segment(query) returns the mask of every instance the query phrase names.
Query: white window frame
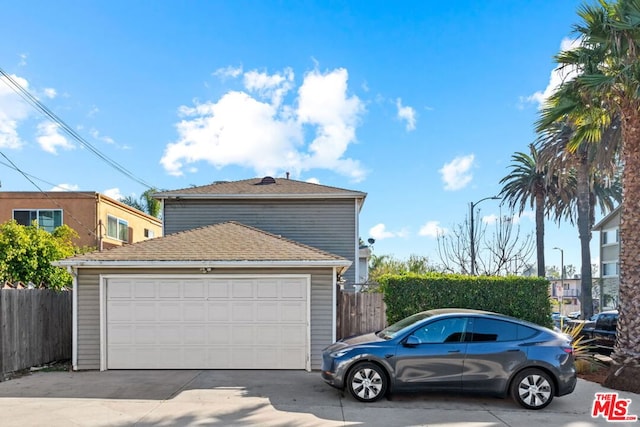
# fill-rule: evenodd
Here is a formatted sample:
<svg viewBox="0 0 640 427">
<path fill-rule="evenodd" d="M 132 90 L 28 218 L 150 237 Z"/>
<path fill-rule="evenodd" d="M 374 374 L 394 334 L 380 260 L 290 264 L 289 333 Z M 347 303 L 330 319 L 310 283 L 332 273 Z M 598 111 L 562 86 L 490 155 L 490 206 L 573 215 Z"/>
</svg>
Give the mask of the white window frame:
<svg viewBox="0 0 640 427">
<path fill-rule="evenodd" d="M 24 208 L 20 209 L 12 209 L 12 219 L 16 220 L 15 219 L 15 212 L 30 212 L 30 217 L 33 212 L 35 212 L 36 220 L 38 224 L 38 228 L 41 228 L 51 233 L 57 228 L 64 224 L 64 211 L 61 209 L 41 209 Z M 40 218 L 41 212 L 60 212 L 60 225 L 54 225 L 52 229 L 45 227 L 41 224 Z M 26 225 L 32 225 L 31 224 Z"/>
<path fill-rule="evenodd" d="M 127 243 L 129 240 L 129 224 L 127 220 L 117 217 L 113 215 L 107 215 L 107 221 L 106 234 L 108 238 L 116 240 Z M 111 235 L 110 232 L 109 222 L 112 218 L 116 223 L 116 235 Z M 122 232 L 122 227 L 126 228 L 123 235 Z M 122 233 L 124 239 L 120 238 Z"/>
<path fill-rule="evenodd" d="M 609 246 L 618 245 L 619 243 L 619 229 L 620 228 L 616 227 L 615 228 L 603 229 L 602 232 L 602 246 L 605 247 Z M 614 241 L 610 241 L 605 237 L 609 235 L 613 235 L 614 237 Z"/>
<path fill-rule="evenodd" d="M 617 260 L 616 261 L 612 261 L 602 262 L 602 277 L 604 278 L 617 277 L 619 276 L 619 264 Z M 615 274 L 605 274 L 605 265 L 614 265 L 615 267 Z"/>
</svg>

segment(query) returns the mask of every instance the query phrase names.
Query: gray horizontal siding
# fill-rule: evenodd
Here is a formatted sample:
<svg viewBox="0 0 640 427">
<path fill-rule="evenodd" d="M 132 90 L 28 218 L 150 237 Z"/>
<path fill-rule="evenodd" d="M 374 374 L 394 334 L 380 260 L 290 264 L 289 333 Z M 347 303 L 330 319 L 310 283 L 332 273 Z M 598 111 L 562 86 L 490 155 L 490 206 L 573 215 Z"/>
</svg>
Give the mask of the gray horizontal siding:
<svg viewBox="0 0 640 427">
<path fill-rule="evenodd" d="M 238 200 L 177 200 L 167 199 L 164 206 L 164 231 L 166 235 L 195 228 L 228 221 L 235 221 L 323 250 L 350 260 L 353 264 L 345 274 L 344 279 L 353 284 L 356 279 L 357 248 L 358 234 L 354 199 L 298 200 L 262 200 L 258 201 Z"/>
<path fill-rule="evenodd" d="M 197 269 L 187 269 L 183 270 L 175 269 L 168 270 L 130 269 L 114 270 L 80 269 L 78 277 L 78 369 L 85 370 L 95 370 L 100 368 L 100 318 L 99 295 L 99 274 L 160 274 L 164 275 L 175 274 L 203 274 Z M 311 323 L 311 369 L 321 369 L 321 350 L 332 342 L 333 332 L 333 292 L 332 269 L 253 269 L 249 270 L 217 269 L 209 275 L 221 274 L 311 274 L 311 311 L 310 315 Z"/>
</svg>

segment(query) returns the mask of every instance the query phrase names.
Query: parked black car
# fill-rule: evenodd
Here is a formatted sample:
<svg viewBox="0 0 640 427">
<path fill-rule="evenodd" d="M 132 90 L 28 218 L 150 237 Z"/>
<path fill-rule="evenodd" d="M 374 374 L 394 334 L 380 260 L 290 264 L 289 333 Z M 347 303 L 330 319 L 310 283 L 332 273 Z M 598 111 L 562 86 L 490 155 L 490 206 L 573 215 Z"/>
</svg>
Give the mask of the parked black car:
<svg viewBox="0 0 640 427">
<path fill-rule="evenodd" d="M 388 392 L 435 390 L 459 392 L 477 392 L 505 397 L 510 394 L 516 402 L 528 409 L 540 409 L 546 407 L 555 396 L 562 396 L 573 392 L 576 384 L 576 374 L 571 342 L 566 336 L 540 326 L 496 313 L 462 309 L 439 309 L 417 313 L 378 332 L 341 340 L 323 350 L 322 378 L 329 384 L 340 389 L 346 388 L 355 399 L 365 402 L 377 401 Z"/>
<path fill-rule="evenodd" d="M 596 314 L 588 321 L 586 321 L 581 333 L 585 338 L 590 340 L 589 344 L 594 347 L 597 352 L 608 355 L 612 352 L 616 339 L 616 333 L 618 317 L 618 310 L 608 310 Z"/>
</svg>

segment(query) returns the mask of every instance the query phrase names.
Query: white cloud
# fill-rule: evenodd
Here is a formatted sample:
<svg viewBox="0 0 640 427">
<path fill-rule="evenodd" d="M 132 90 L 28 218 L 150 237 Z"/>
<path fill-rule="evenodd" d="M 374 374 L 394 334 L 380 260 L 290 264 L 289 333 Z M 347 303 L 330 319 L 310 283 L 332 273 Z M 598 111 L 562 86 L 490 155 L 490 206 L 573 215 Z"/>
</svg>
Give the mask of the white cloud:
<svg viewBox="0 0 640 427">
<path fill-rule="evenodd" d="M 372 227 L 369 231 L 369 236 L 377 240 L 380 240 L 389 238 L 402 237 L 406 237 L 408 234 L 407 230 L 404 229 L 396 232 L 392 232 L 387 230 L 385 224 L 381 223 Z"/>
<path fill-rule="evenodd" d="M 73 184 L 62 183 L 55 186 L 50 189 L 49 191 L 59 192 L 68 191 L 78 191 L 80 186 Z"/>
<path fill-rule="evenodd" d="M 447 233 L 449 231 L 445 228 L 441 227 L 439 221 L 429 221 L 423 225 L 420 229 L 418 233 L 421 236 L 427 237 L 436 238 Z"/>
<path fill-rule="evenodd" d="M 312 178 L 307 179 L 306 182 L 316 184 L 320 184 L 320 180 L 317 178 L 312 177 Z"/>
<path fill-rule="evenodd" d="M 272 75 L 255 71 L 250 71 L 244 74 L 244 82 L 245 88 L 251 92 L 257 93 L 261 98 L 267 98 L 271 100 L 271 104 L 277 107 L 281 104 L 283 96 L 293 88 L 294 73 L 290 68 L 286 68 L 282 74 L 278 73 Z"/>
<path fill-rule="evenodd" d="M 487 215 L 482 217 L 482 222 L 489 225 L 492 225 L 497 223 L 499 218 L 498 215 L 494 214 L 490 214 L 492 215 Z"/>
<path fill-rule="evenodd" d="M 411 131 L 415 130 L 416 126 L 416 113 L 415 109 L 409 106 L 403 106 L 401 98 L 397 98 L 396 102 L 397 112 L 397 117 L 401 120 L 406 121 L 406 130 Z"/>
<path fill-rule="evenodd" d="M 18 128 L 21 122 L 27 119 L 30 112 L 29 107 L 8 85 L 9 84 L 4 77 L 0 77 L 0 148 L 17 148 L 22 147 L 23 143 L 18 134 Z M 11 75 L 12 79 L 22 87 L 28 89 L 29 85 L 27 80 L 15 75 Z"/>
<path fill-rule="evenodd" d="M 38 123 L 38 132 L 37 141 L 43 150 L 53 154 L 57 154 L 57 148 L 59 147 L 67 150 L 75 148 L 73 144 L 68 141 L 60 132 L 60 127 L 55 123 L 48 121 Z"/>
<path fill-rule="evenodd" d="M 243 70 L 242 66 L 237 67 L 227 66 L 229 67 L 220 68 L 216 70 L 213 74 L 214 76 L 219 77 L 223 79 L 228 78 L 236 78 L 240 76 L 241 75 Z"/>
<path fill-rule="evenodd" d="M 28 55 L 24 53 L 23 53 L 19 55 L 20 61 L 18 65 L 21 66 L 26 66 L 27 64 L 27 59 Z"/>
<path fill-rule="evenodd" d="M 314 70 L 306 74 L 298 90 L 296 102 L 288 104 L 283 101 L 284 95 L 293 88 L 294 74 L 289 68 L 280 73 L 270 75 L 253 71 L 245 73 L 244 83 L 247 91 L 230 91 L 214 102 L 210 101 L 190 107 L 185 105 L 178 108 L 183 119 L 176 126 L 179 137 L 177 141 L 167 145 L 160 162 L 169 174 L 179 176 L 187 165 L 203 160 L 218 168 L 233 165 L 251 168 L 259 175 L 276 175 L 284 171 L 290 171 L 293 176 L 299 176 L 301 172 L 313 169 L 330 169 L 359 181 L 364 178 L 365 172 L 357 160 L 344 157 L 348 146 L 356 141 L 355 130 L 365 105 L 358 98 L 347 94 L 348 73 L 344 68 L 323 73 Z M 315 132 L 314 139 L 307 143 L 304 137 L 309 131 Z"/>
<path fill-rule="evenodd" d="M 43 92 L 46 97 L 50 99 L 54 99 L 57 95 L 57 91 L 53 88 L 45 88 Z"/>
<path fill-rule="evenodd" d="M 532 222 L 535 223 L 535 212 L 530 210 L 529 211 L 525 211 L 521 214 L 520 215 L 516 214 L 514 214 L 513 219 L 513 223 L 515 224 L 519 224 L 522 220 L 523 219 L 527 219 Z"/>
<path fill-rule="evenodd" d="M 453 191 L 462 189 L 471 182 L 472 178 L 470 171 L 473 165 L 475 157 L 472 153 L 471 155 L 457 157 L 450 162 L 445 164 L 439 171 L 445 184 L 445 190 L 449 190 Z"/>
<path fill-rule="evenodd" d="M 577 69 L 572 66 L 567 66 L 562 68 L 559 66 L 551 71 L 548 85 L 547 86 L 544 91 L 539 91 L 521 100 L 530 103 L 537 103 L 539 108 L 543 107 L 546 101 L 556 90 L 563 82 L 572 80 L 574 78 L 578 75 Z M 579 39 L 574 39 L 564 38 L 561 42 L 561 51 L 571 50 L 580 46 L 581 40 Z"/>
<path fill-rule="evenodd" d="M 94 128 L 90 130 L 90 133 L 93 138 L 104 142 L 111 145 L 115 144 L 115 141 L 110 137 L 101 135 L 98 130 Z"/>
<path fill-rule="evenodd" d="M 107 189 L 102 192 L 105 195 L 113 199 L 118 200 L 122 199 L 124 197 L 121 193 L 119 188 L 110 188 L 112 189 Z"/>
</svg>

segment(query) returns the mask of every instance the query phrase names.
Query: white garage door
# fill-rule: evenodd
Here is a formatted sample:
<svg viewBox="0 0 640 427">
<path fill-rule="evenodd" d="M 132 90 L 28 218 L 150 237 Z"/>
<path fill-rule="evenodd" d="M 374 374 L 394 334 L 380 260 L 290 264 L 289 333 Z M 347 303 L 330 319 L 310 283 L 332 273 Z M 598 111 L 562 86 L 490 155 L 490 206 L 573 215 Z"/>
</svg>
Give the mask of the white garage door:
<svg viewBox="0 0 640 427">
<path fill-rule="evenodd" d="M 106 369 L 306 369 L 309 349 L 309 279 L 305 277 L 259 276 L 255 277 L 199 278 L 109 278 L 106 282 Z"/>
</svg>

